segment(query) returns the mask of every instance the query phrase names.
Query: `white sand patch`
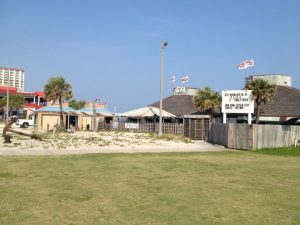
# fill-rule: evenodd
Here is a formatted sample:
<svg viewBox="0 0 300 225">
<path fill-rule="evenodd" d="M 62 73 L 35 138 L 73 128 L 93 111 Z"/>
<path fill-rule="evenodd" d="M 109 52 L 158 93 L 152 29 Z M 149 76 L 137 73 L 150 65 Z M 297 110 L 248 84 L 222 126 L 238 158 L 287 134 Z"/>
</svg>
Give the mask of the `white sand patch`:
<svg viewBox="0 0 300 225">
<path fill-rule="evenodd" d="M 12 134 L 12 144 L 3 144 L 3 139 L 2 135 L 0 141 L 0 155 L 49 155 L 72 154 L 99 153 L 133 153 L 156 152 L 188 152 L 211 151 L 222 151 L 226 149 L 220 146 L 215 146 L 203 141 L 192 141 L 174 136 L 167 137 L 163 139 L 158 139 L 154 134 L 122 132 L 88 132 L 81 131 L 73 133 L 47 134 L 43 134 L 43 141 L 34 140 L 28 137 Z M 22 129 L 23 132 L 31 132 L 31 130 Z M 0 129 L 1 134 L 3 129 Z"/>
</svg>

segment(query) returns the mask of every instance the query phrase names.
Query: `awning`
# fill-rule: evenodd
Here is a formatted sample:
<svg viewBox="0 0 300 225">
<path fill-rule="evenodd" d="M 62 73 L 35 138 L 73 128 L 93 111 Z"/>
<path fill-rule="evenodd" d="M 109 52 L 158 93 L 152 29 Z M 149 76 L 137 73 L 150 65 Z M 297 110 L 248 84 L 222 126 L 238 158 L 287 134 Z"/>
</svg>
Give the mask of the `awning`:
<svg viewBox="0 0 300 225">
<path fill-rule="evenodd" d="M 137 109 L 122 113 L 118 114 L 118 116 L 124 117 L 139 118 L 148 117 L 159 116 L 159 108 L 157 108 L 152 106 L 148 106 L 146 107 L 145 107 Z M 171 118 L 175 118 L 176 116 L 164 110 L 162 110 L 162 117 Z"/>
</svg>

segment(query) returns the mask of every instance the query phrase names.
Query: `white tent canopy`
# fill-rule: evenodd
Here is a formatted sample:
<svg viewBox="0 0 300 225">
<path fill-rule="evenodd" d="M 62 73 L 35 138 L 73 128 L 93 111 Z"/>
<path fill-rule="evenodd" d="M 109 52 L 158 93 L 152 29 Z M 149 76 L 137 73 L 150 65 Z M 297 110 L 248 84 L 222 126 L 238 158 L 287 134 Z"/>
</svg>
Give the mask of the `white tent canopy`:
<svg viewBox="0 0 300 225">
<path fill-rule="evenodd" d="M 159 108 L 157 108 L 152 106 L 148 106 L 146 107 L 145 107 L 137 109 L 122 113 L 118 114 L 118 116 L 125 117 L 139 118 L 148 117 L 152 117 L 155 115 L 159 116 Z M 162 117 L 173 118 L 177 117 L 176 116 L 166 111 L 162 110 Z"/>
</svg>

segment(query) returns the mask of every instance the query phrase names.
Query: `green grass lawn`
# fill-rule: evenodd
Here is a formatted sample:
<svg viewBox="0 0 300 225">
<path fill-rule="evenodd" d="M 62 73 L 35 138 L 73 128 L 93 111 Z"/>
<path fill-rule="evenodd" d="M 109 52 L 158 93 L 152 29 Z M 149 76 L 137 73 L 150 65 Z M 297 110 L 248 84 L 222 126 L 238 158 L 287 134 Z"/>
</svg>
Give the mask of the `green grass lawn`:
<svg viewBox="0 0 300 225">
<path fill-rule="evenodd" d="M 59 225 L 128 224 L 197 224 L 222 224 L 237 225 L 252 224 L 275 225 L 300 224 L 300 156 L 282 156 L 240 151 L 240 152 L 192 153 L 153 154 L 102 154 L 58 156 L 22 156 L 0 157 L 0 224 L 7 225 L 13 224 L 24 225 Z"/>
</svg>

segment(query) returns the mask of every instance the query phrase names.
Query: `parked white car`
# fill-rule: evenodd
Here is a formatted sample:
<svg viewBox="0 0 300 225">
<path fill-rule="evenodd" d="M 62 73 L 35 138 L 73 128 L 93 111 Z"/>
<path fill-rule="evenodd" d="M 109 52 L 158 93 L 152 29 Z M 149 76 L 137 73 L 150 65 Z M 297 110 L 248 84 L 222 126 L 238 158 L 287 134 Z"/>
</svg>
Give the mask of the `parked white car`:
<svg viewBox="0 0 300 225">
<path fill-rule="evenodd" d="M 34 126 L 34 115 L 31 115 L 27 118 L 29 119 L 18 119 L 16 123 L 18 125 L 22 128 L 28 128 L 30 126 Z"/>
</svg>

